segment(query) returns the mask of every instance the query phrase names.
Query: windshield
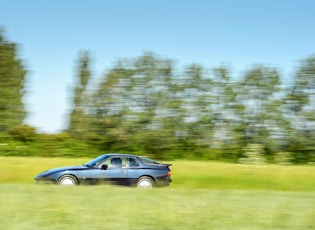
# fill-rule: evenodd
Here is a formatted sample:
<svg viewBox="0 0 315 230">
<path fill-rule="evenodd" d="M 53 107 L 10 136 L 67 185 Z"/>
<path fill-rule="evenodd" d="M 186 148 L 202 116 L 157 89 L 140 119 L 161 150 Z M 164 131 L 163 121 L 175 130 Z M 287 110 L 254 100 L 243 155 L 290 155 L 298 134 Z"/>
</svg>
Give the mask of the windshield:
<svg viewBox="0 0 315 230">
<path fill-rule="evenodd" d="M 162 165 L 162 163 L 155 161 L 145 157 L 140 157 L 140 158 L 145 164 L 154 165 Z"/>
<path fill-rule="evenodd" d="M 99 164 L 100 163 L 109 156 L 107 155 L 102 155 L 98 157 L 85 164 L 86 165 L 90 167 L 94 167 L 94 166 Z"/>
</svg>

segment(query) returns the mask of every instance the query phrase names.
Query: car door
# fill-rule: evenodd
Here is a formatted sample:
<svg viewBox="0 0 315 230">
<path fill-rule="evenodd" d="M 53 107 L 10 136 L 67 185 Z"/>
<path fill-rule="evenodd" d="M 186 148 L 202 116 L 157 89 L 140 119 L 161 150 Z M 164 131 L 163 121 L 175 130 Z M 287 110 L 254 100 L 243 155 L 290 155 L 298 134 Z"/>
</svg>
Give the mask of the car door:
<svg viewBox="0 0 315 230">
<path fill-rule="evenodd" d="M 108 158 L 98 166 L 94 168 L 91 173 L 91 178 L 94 180 L 101 182 L 123 185 L 127 183 L 127 174 L 126 161 L 126 157 L 113 156 Z"/>
<path fill-rule="evenodd" d="M 127 161 L 128 175 L 128 180 L 127 180 L 129 185 L 135 184 L 136 183 L 138 178 L 143 174 L 144 170 L 142 169 L 141 169 L 139 161 L 136 157 L 128 157 Z"/>
</svg>

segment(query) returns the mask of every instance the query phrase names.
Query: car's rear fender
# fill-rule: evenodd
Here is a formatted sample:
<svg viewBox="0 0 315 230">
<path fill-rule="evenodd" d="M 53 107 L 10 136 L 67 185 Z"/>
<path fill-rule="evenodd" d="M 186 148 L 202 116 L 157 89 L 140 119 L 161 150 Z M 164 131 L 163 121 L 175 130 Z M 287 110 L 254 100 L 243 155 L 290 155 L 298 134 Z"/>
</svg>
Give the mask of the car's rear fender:
<svg viewBox="0 0 315 230">
<path fill-rule="evenodd" d="M 157 179 L 151 175 L 144 174 L 144 175 L 139 176 L 136 181 L 140 178 L 143 177 L 148 177 L 152 179 L 154 183 L 154 185 L 157 185 L 158 183 Z"/>
</svg>

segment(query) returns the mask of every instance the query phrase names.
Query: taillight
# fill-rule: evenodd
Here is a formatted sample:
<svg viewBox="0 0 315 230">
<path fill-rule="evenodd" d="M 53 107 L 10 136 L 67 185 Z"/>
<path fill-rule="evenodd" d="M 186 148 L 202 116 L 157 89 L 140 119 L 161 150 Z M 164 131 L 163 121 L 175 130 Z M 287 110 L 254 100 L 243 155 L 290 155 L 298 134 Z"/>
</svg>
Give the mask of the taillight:
<svg viewBox="0 0 315 230">
<path fill-rule="evenodd" d="M 167 176 L 170 177 L 171 176 L 171 172 L 168 172 Z"/>
</svg>

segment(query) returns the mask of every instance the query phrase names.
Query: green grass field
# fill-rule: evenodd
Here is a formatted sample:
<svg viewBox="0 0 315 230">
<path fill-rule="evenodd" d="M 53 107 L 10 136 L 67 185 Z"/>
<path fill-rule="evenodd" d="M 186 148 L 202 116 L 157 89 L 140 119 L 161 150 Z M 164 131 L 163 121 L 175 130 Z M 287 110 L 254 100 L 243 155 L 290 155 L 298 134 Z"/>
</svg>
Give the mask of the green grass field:
<svg viewBox="0 0 315 230">
<path fill-rule="evenodd" d="M 315 166 L 239 165 L 214 162 L 180 161 L 174 161 L 171 167 L 173 182 L 170 187 L 147 190 L 141 190 L 134 188 L 107 186 L 103 185 L 92 186 L 63 187 L 52 185 L 35 185 L 33 179 L 36 174 L 49 168 L 70 165 L 75 165 L 84 163 L 90 159 L 41 158 L 1 157 L 0 162 L 1 173 L 0 180 L 0 229 L 131 229 L 297 229 L 315 229 Z"/>
</svg>

